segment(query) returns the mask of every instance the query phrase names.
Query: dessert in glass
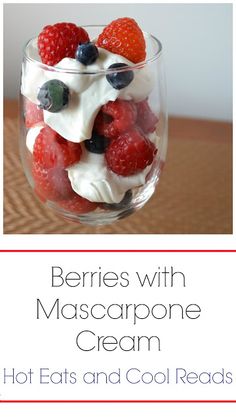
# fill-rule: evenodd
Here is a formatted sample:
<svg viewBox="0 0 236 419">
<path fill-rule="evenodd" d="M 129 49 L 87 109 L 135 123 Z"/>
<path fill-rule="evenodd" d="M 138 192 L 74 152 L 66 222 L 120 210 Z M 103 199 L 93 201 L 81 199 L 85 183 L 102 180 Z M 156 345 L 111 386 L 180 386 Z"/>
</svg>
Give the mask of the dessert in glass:
<svg viewBox="0 0 236 419">
<path fill-rule="evenodd" d="M 105 26 L 86 26 L 82 28 L 73 23 L 58 23 L 44 27 L 39 36 L 29 41 L 24 50 L 21 84 L 21 129 L 20 150 L 24 169 L 29 182 L 40 201 L 54 211 L 65 218 L 77 222 L 93 225 L 104 225 L 122 218 L 143 207 L 155 191 L 165 160 L 167 145 L 167 120 L 165 82 L 162 58 L 162 47 L 160 41 L 151 35 L 142 31 L 132 18 L 120 18 Z"/>
</svg>

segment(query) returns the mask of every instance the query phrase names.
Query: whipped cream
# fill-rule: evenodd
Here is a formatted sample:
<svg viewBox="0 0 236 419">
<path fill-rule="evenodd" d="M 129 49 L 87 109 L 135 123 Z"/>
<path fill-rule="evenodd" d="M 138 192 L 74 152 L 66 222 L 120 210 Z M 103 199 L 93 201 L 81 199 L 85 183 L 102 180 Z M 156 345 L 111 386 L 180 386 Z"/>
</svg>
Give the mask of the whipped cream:
<svg viewBox="0 0 236 419">
<path fill-rule="evenodd" d="M 146 167 L 143 171 L 131 176 L 119 176 L 107 168 L 104 154 L 97 154 L 88 152 L 84 147 L 83 149 L 83 153 L 79 162 L 71 166 L 67 169 L 72 188 L 78 194 L 93 202 L 119 203 L 123 198 L 126 191 L 134 187 L 142 185 L 145 183 L 146 176 L 150 170 L 150 166 Z"/>
<path fill-rule="evenodd" d="M 40 123 L 36 124 L 28 130 L 26 138 L 26 143 L 28 150 L 32 153 L 33 153 L 33 149 L 36 138 L 40 132 L 43 127 L 45 126 L 44 123 Z"/>
<path fill-rule="evenodd" d="M 58 113 L 52 113 L 44 110 L 44 122 L 66 139 L 75 142 L 81 142 L 91 137 L 95 118 L 101 107 L 103 105 L 109 101 L 114 101 L 118 98 L 128 100 L 141 101 L 148 97 L 153 88 L 154 82 L 154 77 L 148 65 L 138 69 L 134 69 L 134 79 L 126 88 L 119 90 L 114 89 L 108 82 L 104 74 L 91 74 L 108 68 L 111 64 L 118 63 L 123 63 L 133 67 L 133 63 L 121 56 L 110 52 L 102 48 L 98 48 L 99 52 L 99 56 L 95 63 L 89 66 L 85 66 L 76 60 L 71 58 L 64 58 L 58 64 L 48 70 L 31 60 L 27 60 L 22 72 L 22 94 L 37 105 L 38 103 L 37 96 L 39 88 L 47 81 L 51 79 L 58 79 L 64 82 L 68 87 L 70 91 L 70 96 L 68 106 Z M 26 49 L 27 56 L 40 62 L 37 50 L 37 39 L 33 39 L 28 45 Z"/>
</svg>

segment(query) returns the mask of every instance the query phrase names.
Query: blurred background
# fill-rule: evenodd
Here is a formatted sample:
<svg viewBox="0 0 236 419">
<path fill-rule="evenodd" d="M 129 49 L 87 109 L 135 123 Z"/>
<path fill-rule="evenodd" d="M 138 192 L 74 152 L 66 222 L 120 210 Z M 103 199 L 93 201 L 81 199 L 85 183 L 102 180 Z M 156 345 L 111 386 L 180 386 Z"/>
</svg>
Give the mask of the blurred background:
<svg viewBox="0 0 236 419">
<path fill-rule="evenodd" d="M 51 24 L 61 21 L 70 21 L 79 25 L 94 24 L 106 24 L 116 18 L 124 16 L 134 17 L 143 30 L 150 32 L 161 40 L 164 49 L 168 91 L 168 106 L 170 115 L 185 116 L 210 119 L 231 120 L 232 116 L 232 4 L 206 4 L 201 4 L 42 4 L 4 4 L 4 53 L 5 97 L 14 98 L 18 96 L 22 49 L 27 40 L 37 35 L 46 24 Z"/>
</svg>

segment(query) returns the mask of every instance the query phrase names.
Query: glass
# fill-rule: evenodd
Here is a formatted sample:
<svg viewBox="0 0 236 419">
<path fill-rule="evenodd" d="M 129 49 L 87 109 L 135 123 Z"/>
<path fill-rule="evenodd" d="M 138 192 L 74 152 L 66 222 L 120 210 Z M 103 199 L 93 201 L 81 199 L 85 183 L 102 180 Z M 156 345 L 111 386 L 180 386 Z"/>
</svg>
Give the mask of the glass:
<svg viewBox="0 0 236 419">
<path fill-rule="evenodd" d="M 41 63 L 36 52 L 37 39 L 30 40 L 24 50 L 21 84 L 21 125 L 20 152 L 25 174 L 36 195 L 43 204 L 65 218 L 77 222 L 93 225 L 105 225 L 125 217 L 144 206 L 153 194 L 157 185 L 164 165 L 167 148 L 167 119 L 165 77 L 163 65 L 162 48 L 161 42 L 151 35 L 144 33 L 146 42 L 147 56 L 144 62 L 112 69 L 100 68 L 93 65 L 80 68 L 70 60 L 69 67 L 64 65 L 51 67 Z M 50 102 L 48 110 L 41 110 L 40 106 L 43 89 L 48 82 L 58 87 L 62 86 L 64 102 L 53 106 Z M 95 40 L 104 27 L 98 26 L 85 27 L 91 38 Z M 105 51 L 108 59 L 112 62 L 112 54 Z M 114 88 L 114 81 L 121 81 L 121 85 Z M 129 84 L 122 88 L 122 82 Z M 48 100 L 46 95 L 43 100 Z"/>
</svg>

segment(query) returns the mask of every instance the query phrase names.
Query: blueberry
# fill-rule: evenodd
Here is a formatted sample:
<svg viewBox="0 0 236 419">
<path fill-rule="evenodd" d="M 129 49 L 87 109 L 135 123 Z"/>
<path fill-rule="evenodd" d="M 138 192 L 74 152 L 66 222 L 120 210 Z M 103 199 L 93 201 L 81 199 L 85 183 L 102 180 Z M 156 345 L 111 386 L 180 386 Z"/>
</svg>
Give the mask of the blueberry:
<svg viewBox="0 0 236 419">
<path fill-rule="evenodd" d="M 60 111 L 67 106 L 69 98 L 69 89 L 62 81 L 55 79 L 46 82 L 42 85 L 39 91 L 37 98 L 40 101 L 39 108 L 46 110 L 50 112 L 55 113 Z"/>
<path fill-rule="evenodd" d="M 98 49 L 95 45 L 95 44 L 91 42 L 89 42 L 79 45 L 76 51 L 75 56 L 76 60 L 85 65 L 89 65 L 95 62 L 98 57 L 99 54 Z"/>
<path fill-rule="evenodd" d="M 119 203 L 115 203 L 111 204 L 105 203 L 103 204 L 103 208 L 109 210 L 119 210 L 126 209 L 130 202 L 131 202 L 132 198 L 132 191 L 130 190 L 128 190 L 125 194 L 123 198 Z"/>
<path fill-rule="evenodd" d="M 106 78 L 108 82 L 112 85 L 113 88 L 119 90 L 124 88 L 129 85 L 132 81 L 134 77 L 134 74 L 132 70 L 126 70 L 128 71 L 120 72 L 116 72 L 109 74 L 107 74 Z M 129 65 L 122 63 L 114 63 L 107 68 L 109 69 L 126 67 Z"/>
<path fill-rule="evenodd" d="M 87 150 L 93 153 L 100 154 L 104 153 L 109 141 L 106 137 L 98 135 L 99 134 L 93 133 L 91 139 L 87 139 L 84 143 Z"/>
</svg>

